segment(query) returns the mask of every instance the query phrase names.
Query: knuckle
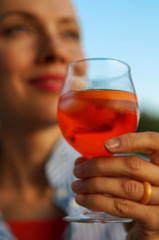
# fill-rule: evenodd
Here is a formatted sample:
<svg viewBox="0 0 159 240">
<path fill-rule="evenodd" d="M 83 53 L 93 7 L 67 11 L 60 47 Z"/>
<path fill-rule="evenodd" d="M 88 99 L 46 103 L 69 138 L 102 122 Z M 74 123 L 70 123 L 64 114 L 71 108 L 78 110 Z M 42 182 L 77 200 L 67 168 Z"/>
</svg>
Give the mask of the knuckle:
<svg viewBox="0 0 159 240">
<path fill-rule="evenodd" d="M 96 211 L 99 211 L 101 207 L 101 203 L 100 198 L 96 195 L 94 198 L 93 204 L 91 205 L 93 205 L 93 209 Z"/>
<path fill-rule="evenodd" d="M 132 134 L 131 135 L 130 133 L 129 138 L 127 138 L 127 142 L 128 146 L 132 146 L 136 145 L 137 140 L 138 140 L 136 135 Z"/>
<path fill-rule="evenodd" d="M 140 196 L 142 191 L 141 186 L 142 188 L 142 184 L 141 184 L 134 180 L 125 180 L 123 183 L 123 189 L 124 193 L 128 196 L 127 197 L 132 199 L 135 200 L 139 201 L 140 200 Z"/>
<path fill-rule="evenodd" d="M 85 198 L 85 205 L 82 205 L 90 209 L 92 209 L 96 211 L 102 210 L 101 209 L 101 198 L 99 194 L 93 194 L 89 195 L 86 195 Z"/>
<path fill-rule="evenodd" d="M 99 174 L 103 172 L 105 163 L 105 159 L 103 158 L 98 158 L 96 159 L 95 160 L 95 164 L 94 162 L 93 166 L 97 174 Z"/>
<path fill-rule="evenodd" d="M 144 165 L 144 161 L 140 158 L 136 157 L 138 156 L 130 155 L 132 156 L 128 156 L 125 158 L 126 164 L 129 170 L 130 168 L 130 172 L 132 170 L 141 170 L 141 169 L 143 170 Z"/>
<path fill-rule="evenodd" d="M 159 207 L 157 206 L 152 206 L 148 212 L 147 210 L 147 219 L 146 217 L 143 221 L 144 225 L 148 225 L 148 227 L 150 227 L 154 229 L 157 229 L 158 231 L 159 221 Z"/>
<path fill-rule="evenodd" d="M 159 208 L 157 207 L 158 208 L 154 207 L 152 217 L 153 215 L 153 223 L 154 221 L 157 229 L 158 229 L 159 223 Z"/>
<path fill-rule="evenodd" d="M 134 205 L 126 200 L 124 199 L 117 199 L 114 201 L 114 205 L 115 209 L 118 213 L 119 214 L 123 216 L 126 216 L 134 210 Z"/>
<path fill-rule="evenodd" d="M 147 137 L 149 141 L 147 142 L 152 143 L 153 143 L 153 149 L 151 144 L 150 143 L 149 150 L 148 148 L 150 154 L 157 150 L 157 154 L 158 152 L 159 138 L 159 133 L 155 132 L 147 132 L 146 138 Z"/>
<path fill-rule="evenodd" d="M 138 192 L 138 190 L 137 192 L 138 188 L 137 183 L 133 180 L 126 180 L 123 185 L 124 192 L 127 194 L 130 194 Z"/>
<path fill-rule="evenodd" d="M 98 178 L 93 178 L 91 181 L 91 188 L 96 192 L 100 190 L 100 185 L 101 187 L 99 180 L 98 182 Z"/>
<path fill-rule="evenodd" d="M 147 132 L 147 137 L 151 140 L 156 141 L 154 142 L 158 141 L 159 143 L 159 133 L 155 132 Z"/>
</svg>

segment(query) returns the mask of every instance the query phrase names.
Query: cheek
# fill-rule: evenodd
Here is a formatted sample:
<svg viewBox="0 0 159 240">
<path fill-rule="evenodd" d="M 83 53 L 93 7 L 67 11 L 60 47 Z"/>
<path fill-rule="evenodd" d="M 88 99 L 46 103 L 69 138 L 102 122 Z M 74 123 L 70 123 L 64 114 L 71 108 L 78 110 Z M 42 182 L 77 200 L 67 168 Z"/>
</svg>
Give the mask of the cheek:
<svg viewBox="0 0 159 240">
<path fill-rule="evenodd" d="M 25 74 L 27 74 L 31 64 L 31 53 L 24 48 L 21 47 L 23 46 L 12 44 L 6 44 L 6 46 L 2 45 L 0 45 L 0 95 L 1 100 L 2 98 L 2 103 L 3 107 L 8 106 L 8 108 L 12 105 L 16 105 L 18 101 L 22 101 L 25 95 L 25 92 L 22 79 Z"/>
<path fill-rule="evenodd" d="M 75 46 L 70 46 L 69 50 L 68 53 L 69 51 L 69 56 L 71 56 L 71 60 L 72 62 L 78 60 L 85 58 L 84 52 L 82 47 L 78 45 L 73 45 Z"/>
<path fill-rule="evenodd" d="M 12 46 L 0 47 L 0 75 L 5 75 L 10 73 L 14 74 L 15 72 L 16 74 L 22 72 L 29 66 L 32 61 L 33 57 L 33 52 L 28 48 L 23 48 L 19 45 L 20 46 Z"/>
</svg>

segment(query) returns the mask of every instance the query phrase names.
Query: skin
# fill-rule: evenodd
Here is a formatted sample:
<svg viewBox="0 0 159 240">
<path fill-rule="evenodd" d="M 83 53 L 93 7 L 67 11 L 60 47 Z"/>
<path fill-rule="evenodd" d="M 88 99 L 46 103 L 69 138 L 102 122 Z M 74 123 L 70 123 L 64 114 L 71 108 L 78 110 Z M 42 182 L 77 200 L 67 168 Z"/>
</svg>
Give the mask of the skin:
<svg viewBox="0 0 159 240">
<path fill-rule="evenodd" d="M 150 160 L 149 162 L 144 160 L 140 157 L 135 155 L 127 156 L 113 156 L 106 158 L 96 158 L 87 160 L 82 158 L 78 159 L 75 164 L 74 173 L 76 177 L 81 179 L 72 184 L 72 188 L 76 193 L 76 199 L 77 203 L 87 208 L 99 211 L 105 211 L 113 215 L 124 217 L 133 218 L 134 222 L 130 229 L 126 226 L 129 230 L 127 240 L 155 240 L 159 239 L 159 176 L 159 134 L 154 132 L 144 132 L 142 133 L 132 133 L 123 135 L 116 138 L 109 139 L 105 144 L 106 149 L 113 154 L 120 153 L 138 152 L 145 153 L 149 156 Z M 143 181 L 148 181 L 152 187 L 152 193 L 150 201 L 146 206 L 138 202 L 142 199 L 144 191 Z M 105 194 L 111 195 L 111 197 L 103 196 Z"/>
<path fill-rule="evenodd" d="M 79 34 L 79 28 L 76 21 L 76 16 L 73 8 L 69 0 L 67 1 L 62 0 L 58 1 L 49 0 L 44 2 L 39 0 L 32 2 L 16 0 L 12 1 L 8 0 L 6 1 L 1 1 L 2 3 L 0 11 L 1 17 L 0 56 L 0 64 L 1 84 L 0 97 L 5 100 L 1 102 L 0 109 L 1 123 L 4 119 L 5 122 L 12 116 L 16 118 L 16 122 L 12 123 L 15 127 L 20 124 L 27 124 L 26 122 L 30 121 L 30 124 L 33 124 L 33 114 L 35 121 L 36 115 L 40 125 L 39 119 L 43 120 L 45 124 L 50 122 L 52 125 L 53 118 L 56 124 L 56 116 L 57 102 L 59 95 L 36 91 L 28 86 L 27 81 L 37 75 L 47 72 L 59 72 L 64 74 L 66 70 L 66 66 L 71 62 L 83 56 L 80 44 L 80 41 L 75 41 L 75 37 L 69 37 L 71 36 L 70 32 L 65 31 L 72 31 L 76 32 L 73 34 Z M 12 26 L 17 28 L 10 34 L 6 31 Z M 53 58 L 49 62 L 45 63 L 47 57 Z M 68 24 L 68 19 L 75 21 Z M 6 108 L 10 110 L 10 111 L 7 115 Z M 18 14 L 13 13 L 17 11 L 21 12 Z M 26 18 L 22 12 L 23 12 L 27 14 Z M 27 111 L 21 111 L 24 107 Z M 6 15 L 10 12 L 11 14 Z M 10 121 L 8 124 L 11 125 Z"/>
<path fill-rule="evenodd" d="M 49 186 L 44 173 L 44 166 L 54 146 L 61 135 L 60 131 L 57 124 L 57 105 L 60 93 L 37 88 L 29 84 L 29 80 L 37 76 L 50 73 L 66 75 L 66 66 L 71 62 L 84 57 L 81 45 L 80 36 L 80 32 L 75 11 L 70 0 L 1 0 L 0 3 L 0 100 L 0 116 L 2 145 L 0 153 L 0 210 L 6 219 L 34 219 L 55 218 L 59 216 L 63 216 L 65 213 L 52 203 L 52 196 L 55 190 Z"/>
</svg>

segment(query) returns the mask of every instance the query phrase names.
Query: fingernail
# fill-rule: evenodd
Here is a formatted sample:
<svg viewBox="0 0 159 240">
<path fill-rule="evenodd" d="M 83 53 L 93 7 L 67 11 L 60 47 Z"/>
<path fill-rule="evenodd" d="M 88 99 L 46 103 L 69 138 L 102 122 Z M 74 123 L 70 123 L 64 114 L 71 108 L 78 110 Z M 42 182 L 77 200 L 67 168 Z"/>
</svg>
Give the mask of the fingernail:
<svg viewBox="0 0 159 240">
<path fill-rule="evenodd" d="M 75 198 L 77 202 L 77 203 L 82 204 L 83 203 L 85 199 L 85 195 L 83 194 L 77 194 Z"/>
<path fill-rule="evenodd" d="M 73 182 L 71 186 L 72 190 L 75 192 L 79 191 L 81 188 L 81 180 L 76 180 L 78 181 Z"/>
<path fill-rule="evenodd" d="M 120 144 L 120 140 L 116 138 L 110 138 L 112 139 L 108 139 L 105 143 L 105 145 L 106 149 L 110 149 L 118 147 Z"/>
<path fill-rule="evenodd" d="M 74 175 L 79 178 L 82 176 L 85 170 L 85 164 L 81 163 L 82 164 L 75 165 L 74 169 L 73 170 Z"/>
<path fill-rule="evenodd" d="M 80 164 L 86 161 L 87 159 L 83 157 L 78 157 L 80 158 L 76 159 L 75 164 L 75 166 Z"/>
</svg>

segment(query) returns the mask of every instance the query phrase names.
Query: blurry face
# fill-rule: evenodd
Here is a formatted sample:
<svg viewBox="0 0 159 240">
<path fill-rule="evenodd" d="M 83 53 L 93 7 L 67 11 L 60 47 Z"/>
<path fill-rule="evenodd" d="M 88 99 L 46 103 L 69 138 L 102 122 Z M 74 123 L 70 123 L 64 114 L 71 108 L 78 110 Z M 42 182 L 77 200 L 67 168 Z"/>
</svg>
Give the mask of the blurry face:
<svg viewBox="0 0 159 240">
<path fill-rule="evenodd" d="M 56 123 L 57 119 L 56 115 L 58 98 L 65 78 L 66 70 L 66 66 L 71 62 L 78 59 L 83 58 L 83 54 L 80 41 L 80 36 L 79 27 L 76 19 L 76 15 L 70 0 L 0 0 L 0 122 L 7 124 L 18 124 L 23 121 L 26 124 L 49 124 Z"/>
</svg>

